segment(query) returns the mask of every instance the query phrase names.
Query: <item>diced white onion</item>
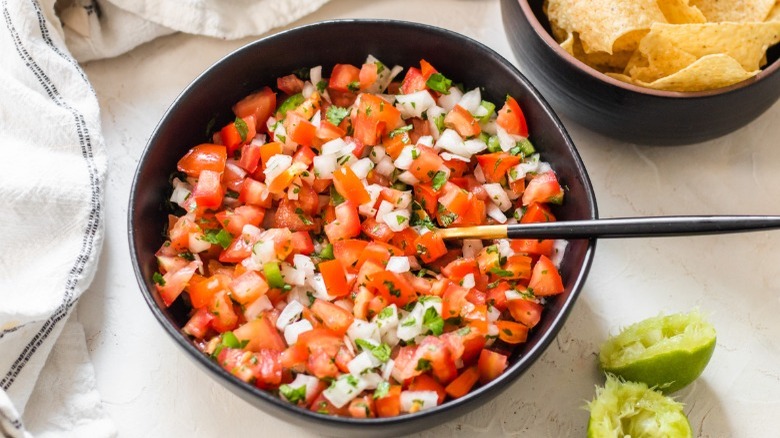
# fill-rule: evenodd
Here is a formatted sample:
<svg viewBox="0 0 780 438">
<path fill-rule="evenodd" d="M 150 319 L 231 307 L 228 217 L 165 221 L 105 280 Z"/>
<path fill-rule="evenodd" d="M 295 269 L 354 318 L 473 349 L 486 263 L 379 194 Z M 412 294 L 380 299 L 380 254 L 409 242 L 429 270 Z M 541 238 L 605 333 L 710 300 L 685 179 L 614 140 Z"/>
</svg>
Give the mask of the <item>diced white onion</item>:
<svg viewBox="0 0 780 438">
<path fill-rule="evenodd" d="M 364 371 L 372 369 L 378 367 L 381 363 L 370 351 L 364 351 L 359 354 L 346 365 L 350 373 L 356 376 L 360 376 Z"/>
<path fill-rule="evenodd" d="M 313 262 L 310 257 L 300 254 L 295 254 L 293 257 L 293 263 L 296 269 L 297 270 L 303 273 L 305 279 L 311 279 L 314 275 L 315 267 Z"/>
<path fill-rule="evenodd" d="M 566 249 L 568 245 L 568 240 L 556 239 L 553 244 L 553 253 L 551 259 L 556 268 L 560 268 L 560 265 L 563 259 Z"/>
<path fill-rule="evenodd" d="M 474 114 L 476 113 L 478 108 L 480 108 L 482 100 L 481 95 L 479 88 L 474 89 L 469 91 L 464 94 L 459 101 L 458 105 L 467 110 L 469 113 Z"/>
<path fill-rule="evenodd" d="M 333 153 L 328 155 L 321 155 L 313 157 L 313 167 L 315 176 L 321 179 L 333 179 L 333 173 L 336 169 L 338 165 L 337 158 Z"/>
<path fill-rule="evenodd" d="M 465 157 L 469 157 L 471 156 L 462 139 L 456 131 L 448 128 L 443 132 L 435 144 L 436 148 L 443 149 L 455 154 Z"/>
<path fill-rule="evenodd" d="M 170 198 L 170 202 L 178 205 L 183 208 L 185 208 L 186 202 L 190 197 L 192 188 L 190 185 L 182 182 L 177 179 L 174 179 L 173 184 L 175 188 Z"/>
<path fill-rule="evenodd" d="M 394 162 L 394 167 L 404 170 L 408 170 L 411 166 L 414 160 L 418 153 L 417 149 L 413 146 L 404 146 L 400 153 Z"/>
<path fill-rule="evenodd" d="M 422 145 L 430 147 L 433 147 L 434 143 L 434 139 L 433 137 L 429 135 L 424 135 L 426 136 L 420 136 L 417 141 L 416 145 Z"/>
<path fill-rule="evenodd" d="M 314 289 L 314 296 L 323 300 L 332 301 L 335 297 L 329 295 L 323 278 L 320 273 L 315 273 L 310 280 L 309 278 L 308 284 Z"/>
<path fill-rule="evenodd" d="M 462 287 L 469 289 L 474 288 L 476 284 L 475 283 L 474 273 L 469 273 L 464 276 L 462 280 Z"/>
<path fill-rule="evenodd" d="M 351 152 L 354 148 L 354 144 L 348 143 L 342 138 L 341 137 L 329 141 L 322 145 L 321 151 L 321 155 L 336 155 L 339 157 Z"/>
<path fill-rule="evenodd" d="M 363 158 L 358 160 L 354 163 L 350 165 L 351 169 L 360 180 L 365 179 L 368 175 L 374 164 L 369 158 Z"/>
<path fill-rule="evenodd" d="M 377 324 L 372 323 L 356 318 L 347 330 L 347 335 L 354 344 L 357 339 L 362 339 L 370 342 L 378 346 L 381 342 L 380 330 Z"/>
<path fill-rule="evenodd" d="M 515 251 L 511 247 L 511 242 L 507 239 L 497 239 L 496 242 L 498 245 L 498 250 L 501 257 L 508 257 L 515 254 Z"/>
<path fill-rule="evenodd" d="M 505 211 L 509 210 L 512 206 L 511 201 L 501 185 L 502 184 L 496 183 L 491 183 L 487 184 L 484 184 L 483 187 L 487 193 L 492 203 L 499 207 L 501 211 Z"/>
<path fill-rule="evenodd" d="M 322 118 L 321 111 L 320 111 L 318 109 L 312 117 L 310 121 L 316 128 L 319 128 L 321 124 L 321 116 Z"/>
<path fill-rule="evenodd" d="M 370 153 L 369 154 L 369 158 L 372 162 L 377 163 L 378 163 L 387 155 L 386 153 L 386 149 L 382 146 L 376 145 L 378 146 L 373 146 Z"/>
<path fill-rule="evenodd" d="M 435 391 L 402 391 L 400 396 L 401 410 L 404 412 L 420 411 L 432 408 L 438 405 L 438 393 Z"/>
<path fill-rule="evenodd" d="M 386 363 L 381 366 L 382 376 L 383 380 L 389 380 L 392 374 L 392 372 L 394 368 L 395 363 L 393 359 L 389 359 Z"/>
<path fill-rule="evenodd" d="M 478 165 L 474 167 L 474 175 L 476 180 L 480 183 L 485 183 L 486 181 L 483 170 L 482 170 L 481 166 Z"/>
<path fill-rule="evenodd" d="M 508 219 L 506 215 L 503 213 L 499 207 L 492 203 L 488 203 L 486 207 L 486 214 L 493 219 L 502 224 L 506 223 Z"/>
<path fill-rule="evenodd" d="M 523 295 L 519 292 L 515 290 L 508 290 L 504 292 L 505 296 L 505 297 L 508 301 L 521 299 L 525 299 Z"/>
<path fill-rule="evenodd" d="M 414 338 L 423 332 L 422 325 L 424 313 L 424 308 L 421 303 L 417 302 L 411 311 L 404 317 L 400 319 L 397 330 L 397 336 L 402 340 L 407 341 Z"/>
<path fill-rule="evenodd" d="M 303 311 L 304 307 L 300 302 L 296 301 L 290 301 L 284 308 L 280 313 L 277 319 L 276 326 L 279 330 L 284 330 L 287 326 L 296 321 Z"/>
<path fill-rule="evenodd" d="M 440 96 L 438 100 L 438 104 L 447 112 L 451 111 L 454 107 L 460 100 L 463 96 L 463 94 L 458 88 L 454 87 L 450 87 L 449 94 L 445 94 Z"/>
<path fill-rule="evenodd" d="M 313 329 L 312 325 L 309 321 L 305 319 L 301 319 L 301 320 L 288 325 L 284 329 L 284 336 L 288 346 L 296 343 L 299 335 Z"/>
<path fill-rule="evenodd" d="M 367 385 L 365 381 L 350 374 L 346 374 L 341 376 L 328 388 L 321 393 L 332 404 L 337 408 L 342 408 L 361 393 L 365 389 Z"/>
<path fill-rule="evenodd" d="M 385 156 L 378 162 L 375 171 L 379 174 L 383 176 L 388 177 L 394 172 L 395 168 L 393 161 L 389 156 Z"/>
<path fill-rule="evenodd" d="M 203 234 L 199 233 L 190 233 L 188 237 L 188 247 L 191 253 L 196 254 L 207 250 L 211 247 L 211 243 L 203 240 Z"/>
<path fill-rule="evenodd" d="M 387 312 L 387 309 L 391 309 L 391 311 L 383 315 L 380 311 L 380 314 L 374 317 L 373 321 L 379 329 L 382 336 L 389 331 L 394 330 L 397 326 L 399 321 L 397 308 L 395 304 L 390 304 L 392 305 L 386 307 L 383 311 Z"/>
<path fill-rule="evenodd" d="M 435 100 L 427 90 L 422 90 L 414 93 L 403 95 L 397 95 L 395 106 L 400 111 L 403 118 L 417 117 L 421 117 L 424 112 L 436 104 Z"/>
<path fill-rule="evenodd" d="M 409 272 L 411 268 L 410 267 L 409 258 L 405 256 L 391 256 L 387 263 L 386 268 L 387 271 L 398 273 Z"/>
<path fill-rule="evenodd" d="M 313 93 L 316 89 L 316 88 L 311 82 L 307 81 L 304 84 L 302 91 L 302 94 L 305 99 L 308 99 Z"/>
<path fill-rule="evenodd" d="M 395 232 L 399 232 L 409 227 L 410 213 L 408 210 L 402 209 L 396 209 L 382 216 L 382 219 L 391 230 Z"/>
<path fill-rule="evenodd" d="M 267 295 L 263 295 L 245 307 L 244 315 L 248 322 L 255 319 L 259 316 L 265 311 L 273 309 L 273 305 Z"/>
<path fill-rule="evenodd" d="M 501 149 L 505 152 L 511 150 L 522 137 L 517 136 L 507 133 L 504 129 L 497 125 L 497 135 Z"/>
<path fill-rule="evenodd" d="M 320 382 L 318 378 L 304 374 L 300 373 L 296 375 L 296 378 L 292 382 L 288 384 L 291 388 L 298 389 L 306 385 L 306 399 L 311 400 L 315 396 Z M 280 397 L 286 400 L 286 399 L 280 392 Z"/>
<path fill-rule="evenodd" d="M 500 317 L 501 313 L 497 308 L 493 306 L 489 306 L 488 311 L 488 321 L 493 322 L 497 321 Z"/>
<path fill-rule="evenodd" d="M 322 79 L 322 66 L 315 66 L 310 69 L 309 76 L 312 83 L 316 86 Z"/>
<path fill-rule="evenodd" d="M 442 107 L 434 105 L 426 111 L 426 114 L 431 134 L 434 140 L 438 140 L 440 133 L 439 128 L 436 122 L 438 117 L 445 114 L 446 112 Z"/>
<path fill-rule="evenodd" d="M 397 177 L 398 180 L 406 184 L 414 186 L 415 185 L 419 184 L 420 181 L 410 172 L 409 171 L 405 171 L 400 174 Z"/>
<path fill-rule="evenodd" d="M 271 182 L 279 175 L 289 168 L 292 164 L 292 157 L 288 155 L 282 154 L 278 154 L 271 156 L 268 160 L 266 169 L 264 171 L 265 177 L 267 182 Z"/>
<path fill-rule="evenodd" d="M 447 152 L 441 152 L 440 155 L 441 158 L 447 161 L 456 160 L 467 162 L 467 163 L 471 161 L 470 158 L 467 158 L 460 155 L 454 154 Z"/>
<path fill-rule="evenodd" d="M 394 210 L 394 208 L 393 204 L 387 201 L 383 200 L 378 207 L 376 217 L 382 219 L 383 219 L 386 214 Z"/>
<path fill-rule="evenodd" d="M 305 283 L 305 275 L 303 271 L 299 271 L 291 265 L 282 261 L 280 270 L 285 282 L 291 285 L 296 286 L 303 286 Z"/>
<path fill-rule="evenodd" d="M 360 214 L 366 217 L 375 217 L 377 213 L 377 209 L 374 208 L 374 206 L 381 193 L 382 187 L 376 184 L 373 184 L 365 186 L 366 191 L 369 193 L 370 199 L 369 201 L 359 206 L 358 210 Z"/>
<path fill-rule="evenodd" d="M 410 206 L 413 199 L 412 191 L 410 190 L 408 191 L 402 191 L 398 197 L 398 201 L 396 203 L 396 209 L 406 209 Z"/>
<path fill-rule="evenodd" d="M 371 390 L 376 389 L 380 383 L 387 379 L 383 379 L 382 376 L 374 372 L 366 372 L 361 375 L 361 379 L 365 381 L 367 390 Z"/>
<path fill-rule="evenodd" d="M 463 143 L 467 151 L 471 154 L 475 154 L 483 151 L 487 149 L 487 144 L 482 140 L 478 138 L 467 140 Z"/>
</svg>

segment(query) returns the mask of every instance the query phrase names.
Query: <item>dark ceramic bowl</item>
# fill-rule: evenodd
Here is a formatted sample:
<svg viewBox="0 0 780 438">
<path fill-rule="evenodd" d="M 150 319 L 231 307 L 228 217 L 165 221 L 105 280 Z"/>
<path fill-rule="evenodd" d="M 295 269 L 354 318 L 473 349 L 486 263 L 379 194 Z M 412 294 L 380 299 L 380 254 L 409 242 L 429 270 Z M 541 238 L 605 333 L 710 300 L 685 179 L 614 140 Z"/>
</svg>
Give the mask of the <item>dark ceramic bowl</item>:
<svg viewBox="0 0 780 438">
<path fill-rule="evenodd" d="M 424 58 L 452 78 L 469 86 L 484 85 L 486 98 L 500 103 L 508 92 L 521 103 L 532 133 L 531 139 L 546 161 L 550 162 L 567 189 L 566 202 L 553 213 L 562 220 L 596 218 L 596 207 L 592 187 L 578 153 L 557 117 L 534 88 L 512 65 L 489 48 L 456 33 L 420 24 L 375 20 L 325 21 L 279 33 L 249 44 L 220 60 L 194 81 L 172 104 L 153 133 L 140 161 L 134 178 L 129 205 L 129 241 L 133 265 L 141 291 L 155 317 L 180 348 L 208 374 L 243 399 L 275 416 L 296 424 L 314 428 L 321 433 L 344 435 L 393 435 L 420 430 L 446 422 L 479 406 L 496 396 L 535 362 L 560 330 L 579 293 L 591 264 L 595 241 L 581 240 L 570 242 L 561 269 L 566 291 L 549 301 L 541 322 L 531 333 L 527 342 L 514 353 L 505 374 L 464 397 L 432 409 L 404 416 L 366 420 L 332 417 L 301 409 L 232 376 L 200 352 L 180 329 L 187 320 L 186 310 L 179 300 L 166 309 L 153 286 L 152 277 L 157 268 L 154 254 L 163 242 L 163 226 L 166 222 L 165 195 L 168 191 L 168 178 L 180 157 L 190 148 L 208 139 L 205 132 L 208 125 L 221 126 L 233 118 L 231 105 L 246 95 L 299 68 L 320 65 L 328 72 L 335 63 L 361 64 L 368 53 L 374 55 L 389 65 L 411 66 Z"/>
<path fill-rule="evenodd" d="M 504 28 L 521 70 L 540 90 L 558 112 L 599 133 L 629 142 L 657 145 L 675 145 L 696 143 L 727 134 L 747 124 L 768 109 L 780 96 L 780 44 L 773 47 L 767 54 L 768 64 L 757 76 L 729 87 L 716 90 L 685 93 L 653 90 L 625 83 L 601 73 L 578 60 L 562 49 L 552 36 L 548 20 L 542 9 L 543 0 L 501 0 Z"/>
</svg>

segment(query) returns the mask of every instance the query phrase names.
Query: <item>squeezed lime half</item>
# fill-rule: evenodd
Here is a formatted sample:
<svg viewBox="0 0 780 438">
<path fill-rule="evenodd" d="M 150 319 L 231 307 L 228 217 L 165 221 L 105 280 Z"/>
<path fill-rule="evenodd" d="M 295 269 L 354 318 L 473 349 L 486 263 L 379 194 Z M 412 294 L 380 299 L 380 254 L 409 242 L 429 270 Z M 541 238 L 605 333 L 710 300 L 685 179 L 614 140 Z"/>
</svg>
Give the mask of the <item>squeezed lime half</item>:
<svg viewBox="0 0 780 438">
<path fill-rule="evenodd" d="M 683 405 L 642 383 L 624 381 L 612 375 L 607 375 L 605 386 L 597 388 L 596 398 L 589 403 L 590 417 L 588 427 L 588 438 L 655 438 L 662 437 L 685 438 L 693 436 L 690 424 L 683 410 Z"/>
<path fill-rule="evenodd" d="M 716 342 L 716 333 L 714 327 L 697 311 L 650 318 L 630 326 L 615 336 L 609 338 L 601 348 L 599 357 L 601 368 L 605 371 L 619 376 L 628 381 L 641 382 L 668 394 L 683 388 L 695 380 L 703 371 L 713 354 Z"/>
</svg>

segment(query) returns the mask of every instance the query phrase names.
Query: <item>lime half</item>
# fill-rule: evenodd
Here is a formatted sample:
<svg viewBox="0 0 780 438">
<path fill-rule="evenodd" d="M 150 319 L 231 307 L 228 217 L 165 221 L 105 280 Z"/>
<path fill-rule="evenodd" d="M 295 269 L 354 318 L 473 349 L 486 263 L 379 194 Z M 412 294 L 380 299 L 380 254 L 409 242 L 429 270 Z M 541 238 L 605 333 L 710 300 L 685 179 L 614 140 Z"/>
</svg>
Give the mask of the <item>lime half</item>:
<svg viewBox="0 0 780 438">
<path fill-rule="evenodd" d="M 716 341 L 716 335 L 714 327 L 704 319 L 697 310 L 686 314 L 682 313 L 646 319 L 625 329 L 617 335 L 608 339 L 601 349 L 599 357 L 601 366 L 604 371 L 617 375 L 628 381 L 641 382 L 668 394 L 683 388 L 693 381 L 703 372 L 713 353 Z"/>
<path fill-rule="evenodd" d="M 652 390 L 645 383 L 625 382 L 609 374 L 604 388 L 598 388 L 595 400 L 589 403 L 590 417 L 588 428 L 588 438 L 650 438 L 665 437 L 684 438 L 693 436 L 691 427 L 687 418 L 683 411 L 683 405 L 659 392 Z"/>
</svg>

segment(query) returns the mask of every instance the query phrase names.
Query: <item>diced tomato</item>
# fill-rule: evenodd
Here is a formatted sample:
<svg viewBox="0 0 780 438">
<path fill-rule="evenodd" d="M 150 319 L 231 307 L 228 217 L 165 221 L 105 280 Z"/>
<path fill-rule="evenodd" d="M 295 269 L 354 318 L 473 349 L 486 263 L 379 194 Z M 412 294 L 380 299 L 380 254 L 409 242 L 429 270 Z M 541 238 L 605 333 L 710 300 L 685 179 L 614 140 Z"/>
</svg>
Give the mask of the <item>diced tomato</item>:
<svg viewBox="0 0 780 438">
<path fill-rule="evenodd" d="M 262 167 L 265 168 L 270 158 L 275 155 L 283 153 L 283 145 L 278 142 L 270 142 L 265 144 L 260 147 L 260 152 Z"/>
<path fill-rule="evenodd" d="M 457 282 L 461 280 L 468 274 L 479 275 L 479 268 L 475 259 L 469 258 L 459 258 L 449 263 L 442 269 L 441 273 L 450 279 Z"/>
<path fill-rule="evenodd" d="M 402 250 L 404 255 L 409 256 L 415 256 L 417 252 L 415 245 L 415 241 L 420 236 L 414 228 L 409 227 L 399 232 L 394 233 L 393 237 L 390 239 L 390 243 Z"/>
<path fill-rule="evenodd" d="M 246 178 L 243 182 L 239 196 L 239 202 L 266 208 L 271 208 L 271 195 L 265 184 L 251 178 Z"/>
<path fill-rule="evenodd" d="M 231 296 L 234 300 L 243 305 L 249 304 L 267 292 L 269 287 L 264 278 L 255 271 L 250 270 L 233 279 L 229 286 L 231 292 Z"/>
<path fill-rule="evenodd" d="M 190 318 L 183 328 L 182 330 L 186 333 L 196 338 L 202 338 L 206 336 L 211 321 L 215 317 L 205 308 L 199 308 Z"/>
<path fill-rule="evenodd" d="M 395 234 L 386 223 L 377 221 L 373 218 L 367 218 L 362 225 L 362 229 L 365 234 L 372 239 L 387 243 Z"/>
<path fill-rule="evenodd" d="M 198 262 L 194 261 L 176 271 L 171 271 L 164 274 L 161 281 L 156 284 L 156 288 L 166 306 L 170 306 L 183 291 L 199 266 Z"/>
<path fill-rule="evenodd" d="M 421 146 L 417 148 L 419 155 L 413 160 L 409 171 L 419 180 L 424 183 L 430 182 L 443 167 L 444 162 L 435 151 L 429 148 Z"/>
<path fill-rule="evenodd" d="M 506 305 L 515 321 L 519 322 L 529 328 L 533 328 L 540 321 L 543 308 L 543 306 L 537 302 L 526 299 L 514 299 L 506 301 Z"/>
<path fill-rule="evenodd" d="M 529 281 L 528 288 L 531 289 L 536 296 L 545 296 L 554 295 L 564 292 L 564 287 L 561 276 L 552 261 L 548 257 L 541 255 L 535 266 Z"/>
<path fill-rule="evenodd" d="M 252 143 L 248 143 L 242 146 L 241 151 L 241 156 L 238 163 L 240 167 L 250 173 L 256 172 L 260 162 L 260 151 L 261 145 L 253 142 Z"/>
<path fill-rule="evenodd" d="M 227 154 L 232 157 L 235 151 L 241 148 L 246 140 L 247 132 L 241 132 L 235 122 L 230 122 L 220 130 L 220 135 L 221 141 L 227 150 Z"/>
<path fill-rule="evenodd" d="M 257 227 L 262 223 L 265 215 L 265 209 L 251 205 L 242 205 L 231 211 L 226 210 L 216 213 L 216 217 L 221 226 L 233 236 L 241 235 L 244 226 L 248 224 Z"/>
<path fill-rule="evenodd" d="M 441 236 L 434 232 L 429 232 L 419 236 L 415 241 L 414 245 L 418 253 L 421 260 L 426 263 L 432 262 L 443 256 L 448 252 Z"/>
<path fill-rule="evenodd" d="M 499 338 L 508 344 L 518 344 L 526 341 L 528 332 L 528 327 L 522 324 L 515 322 L 504 320 L 500 320 L 496 322 L 499 333 Z"/>
<path fill-rule="evenodd" d="M 285 343 L 270 316 L 267 312 L 256 319 L 247 322 L 233 331 L 234 334 L 239 341 L 247 341 L 246 350 L 251 351 L 258 351 L 265 349 L 279 351 L 283 351 L 287 348 Z"/>
<path fill-rule="evenodd" d="M 507 309 L 508 301 L 505 292 L 511 289 L 511 287 L 508 282 L 504 281 L 499 281 L 495 287 L 489 289 L 487 292 L 486 302 L 502 312 Z"/>
<path fill-rule="evenodd" d="M 206 278 L 201 277 L 198 281 L 192 280 L 188 286 L 187 290 L 192 306 L 197 309 L 207 307 L 212 301 L 215 294 L 221 291 L 227 290 L 229 284 L 231 280 L 227 275 L 216 274 Z"/>
<path fill-rule="evenodd" d="M 421 66 L 420 70 L 423 77 L 426 81 L 430 78 L 430 76 L 437 72 L 437 70 L 429 63 L 425 60 L 424 59 L 419 62 Z"/>
<path fill-rule="evenodd" d="M 480 134 L 481 130 L 479 123 L 469 112 L 461 106 L 456 104 L 452 110 L 444 117 L 444 125 L 457 131 L 459 135 L 465 138 L 476 136 Z"/>
<path fill-rule="evenodd" d="M 276 94 L 268 86 L 259 91 L 246 97 L 233 106 L 233 112 L 239 117 L 246 118 L 244 117 L 253 116 L 257 127 L 265 127 L 267 121 L 276 109 Z"/>
<path fill-rule="evenodd" d="M 369 287 L 375 289 L 380 296 L 389 304 L 395 304 L 400 307 L 405 305 L 417 299 L 417 295 L 415 291 L 406 279 L 396 273 L 388 271 L 381 271 L 372 275 Z"/>
<path fill-rule="evenodd" d="M 516 253 L 520 253 L 532 255 L 544 255 L 548 257 L 552 256 L 554 249 L 554 240 L 548 239 L 544 240 L 532 239 L 513 239 L 510 243 L 512 248 Z"/>
<path fill-rule="evenodd" d="M 330 242 L 335 242 L 342 239 L 346 239 L 356 237 L 360 234 L 361 230 L 360 220 L 356 206 L 350 202 L 347 201 L 335 207 L 336 220 L 325 225 L 325 232 Z"/>
<path fill-rule="evenodd" d="M 335 90 L 344 92 L 351 91 L 355 91 L 359 87 L 360 73 L 360 69 L 350 64 L 336 64 L 333 68 L 329 82 L 329 87 Z"/>
<path fill-rule="evenodd" d="M 314 244 L 311 237 L 309 233 L 305 231 L 298 231 L 292 233 L 292 243 L 293 253 L 305 255 L 311 255 L 314 251 Z"/>
<path fill-rule="evenodd" d="M 303 116 L 295 112 L 288 112 L 284 120 L 284 126 L 289 138 L 296 143 L 306 146 L 311 146 L 316 133 L 317 128 Z"/>
<path fill-rule="evenodd" d="M 560 185 L 554 172 L 552 170 L 535 176 L 528 184 L 523 194 L 522 199 L 523 205 L 528 205 L 534 202 L 547 202 L 556 204 L 560 204 L 563 200 L 564 193 L 563 189 Z"/>
<path fill-rule="evenodd" d="M 346 277 L 345 271 L 341 261 L 337 259 L 321 262 L 318 266 L 323 278 L 325 285 L 328 290 L 328 294 L 332 296 L 339 297 L 347 295 L 350 291 Z"/>
<path fill-rule="evenodd" d="M 312 165 L 314 157 L 316 156 L 316 154 L 311 147 L 307 146 L 300 146 L 296 152 L 293 156 L 293 162 L 298 162 L 304 164 L 307 168 Z"/>
<path fill-rule="evenodd" d="M 227 291 L 221 291 L 216 293 L 208 307 L 209 310 L 215 318 L 211 322 L 213 328 L 221 333 L 226 331 L 233 330 L 236 326 L 238 322 L 238 316 L 233 308 L 233 304 L 228 295 Z"/>
<path fill-rule="evenodd" d="M 317 226 L 311 217 L 305 214 L 297 202 L 291 201 L 285 197 L 278 205 L 274 217 L 274 225 L 278 228 L 287 228 L 292 231 L 308 231 L 315 230 Z"/>
<path fill-rule="evenodd" d="M 495 246 L 490 246 L 482 249 L 477 257 L 477 262 L 481 273 L 486 274 L 493 273 L 500 269 L 500 256 L 498 252 L 498 248 Z"/>
<path fill-rule="evenodd" d="M 400 415 L 401 410 L 400 396 L 403 388 L 399 385 L 391 385 L 391 386 L 387 394 L 382 397 L 375 399 L 376 412 L 378 417 L 392 417 Z"/>
<path fill-rule="evenodd" d="M 531 265 L 532 261 L 530 257 L 519 254 L 515 254 L 508 257 L 503 269 L 500 273 L 499 276 L 509 279 L 526 279 L 530 278 L 531 272 Z"/>
<path fill-rule="evenodd" d="M 354 130 L 354 137 L 366 146 L 377 145 L 385 133 L 403 124 L 399 110 L 379 96 L 368 94 L 362 94 L 360 100 L 360 104 L 357 109 L 357 115 L 353 118 Z"/>
<path fill-rule="evenodd" d="M 282 77 L 277 78 L 277 88 L 281 91 L 290 96 L 297 94 L 302 92 L 304 86 L 304 82 L 294 74 L 290 74 Z"/>
<path fill-rule="evenodd" d="M 320 125 L 317 129 L 313 142 L 313 146 L 318 147 L 327 142 L 335 139 L 340 138 L 346 135 L 346 131 L 335 125 L 326 120 L 321 120 Z"/>
<path fill-rule="evenodd" d="M 323 325 L 337 334 L 343 335 L 352 323 L 354 321 L 354 317 L 351 312 L 344 309 L 328 301 L 316 299 L 310 308 L 315 316 L 322 321 Z"/>
<path fill-rule="evenodd" d="M 369 395 L 364 395 L 354 399 L 349 403 L 348 408 L 350 415 L 354 418 L 376 418 L 376 410 L 373 396 Z"/>
<path fill-rule="evenodd" d="M 475 366 L 467 368 L 454 380 L 445 388 L 446 394 L 453 398 L 459 398 L 467 394 L 479 379 L 479 369 Z"/>
<path fill-rule="evenodd" d="M 480 354 L 478 365 L 479 374 L 480 374 L 479 380 L 483 385 L 495 379 L 503 373 L 507 366 L 507 356 L 490 350 L 484 349 Z"/>
<path fill-rule="evenodd" d="M 465 288 L 459 286 L 453 283 L 450 283 L 449 287 L 446 289 L 442 298 L 442 317 L 446 320 L 450 318 L 455 318 L 461 315 L 461 313 L 467 302 L 466 297 L 469 291 Z"/>
<path fill-rule="evenodd" d="M 224 195 L 224 191 L 221 182 L 221 174 L 217 172 L 209 170 L 202 170 L 198 178 L 198 181 L 193 191 L 193 197 L 199 206 L 205 208 L 216 208 L 220 206 Z"/>
<path fill-rule="evenodd" d="M 423 76 L 420 70 L 415 67 L 410 67 L 407 72 L 401 85 L 401 90 L 402 94 L 409 94 L 427 89 L 426 80 Z"/>
<path fill-rule="evenodd" d="M 415 198 L 429 215 L 434 216 L 437 214 L 437 209 L 438 201 L 441 191 L 434 190 L 430 184 L 418 184 L 413 187 Z"/>
<path fill-rule="evenodd" d="M 444 386 L 431 376 L 427 374 L 422 374 L 412 379 L 408 389 L 411 391 L 435 391 L 438 395 L 438 403 L 441 404 L 446 397 L 446 394 Z"/>
<path fill-rule="evenodd" d="M 349 413 L 349 404 L 346 405 L 341 408 L 337 408 L 326 398 L 321 394 L 311 403 L 310 410 L 318 413 L 333 416 L 347 416 Z"/>
<path fill-rule="evenodd" d="M 486 180 L 489 183 L 494 183 L 501 182 L 506 176 L 507 171 L 512 167 L 520 163 L 521 159 L 519 156 L 515 156 L 505 152 L 496 152 L 494 153 L 477 155 L 477 161 L 482 170 Z"/>
<path fill-rule="evenodd" d="M 224 145 L 208 144 L 201 144 L 190 149 L 179 161 L 177 165 L 178 170 L 185 173 L 190 177 L 198 177 L 203 170 L 208 170 L 219 173 L 224 171 L 227 155 L 227 150 Z"/>
<path fill-rule="evenodd" d="M 528 138 L 528 129 L 525 117 L 517 101 L 512 96 L 507 96 L 504 106 L 499 110 L 496 122 L 498 126 L 502 127 L 507 133 Z"/>
<path fill-rule="evenodd" d="M 371 198 L 368 192 L 365 188 L 362 183 L 349 166 L 344 166 L 334 172 L 333 173 L 333 184 L 338 193 L 346 199 L 357 205 L 360 205 L 369 202 Z"/>
<path fill-rule="evenodd" d="M 345 267 L 353 267 L 359 259 L 361 254 L 369 243 L 363 240 L 353 239 L 347 239 L 333 242 L 333 252 L 336 259 L 341 261 L 342 265 Z"/>
<path fill-rule="evenodd" d="M 366 90 L 370 87 L 376 82 L 378 75 L 378 67 L 376 63 L 371 63 L 369 64 L 363 64 L 359 72 L 359 86 L 361 90 Z"/>
</svg>

